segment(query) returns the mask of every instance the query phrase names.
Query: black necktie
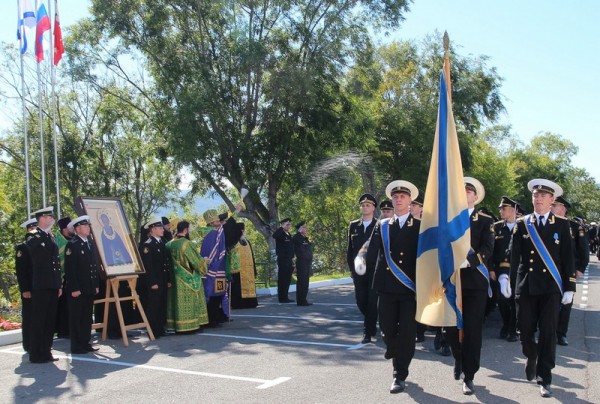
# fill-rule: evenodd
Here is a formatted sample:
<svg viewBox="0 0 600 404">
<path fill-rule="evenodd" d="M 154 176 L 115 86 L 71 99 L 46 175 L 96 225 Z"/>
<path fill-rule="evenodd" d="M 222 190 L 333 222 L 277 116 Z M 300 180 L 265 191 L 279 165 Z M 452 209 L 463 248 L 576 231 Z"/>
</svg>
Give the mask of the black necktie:
<svg viewBox="0 0 600 404">
<path fill-rule="evenodd" d="M 539 216 L 538 221 L 539 222 L 538 227 L 544 227 L 544 216 Z"/>
</svg>

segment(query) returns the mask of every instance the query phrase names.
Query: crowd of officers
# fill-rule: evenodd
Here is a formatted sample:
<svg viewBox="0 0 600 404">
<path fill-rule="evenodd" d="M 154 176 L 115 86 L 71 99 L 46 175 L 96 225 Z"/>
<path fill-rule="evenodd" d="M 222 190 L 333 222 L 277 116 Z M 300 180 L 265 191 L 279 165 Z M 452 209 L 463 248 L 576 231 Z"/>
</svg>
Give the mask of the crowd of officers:
<svg viewBox="0 0 600 404">
<path fill-rule="evenodd" d="M 529 182 L 534 212 L 526 215 L 518 201 L 502 196 L 498 207 L 501 220 L 495 221 L 491 213 L 475 207 L 485 198 L 485 187 L 475 178 L 463 177 L 470 220 L 471 250 L 458 270 L 462 287 L 462 327 L 431 327 L 436 333 L 434 347 L 443 355 L 452 355 L 454 359 L 453 377 L 456 381 L 463 377 L 462 391 L 466 396 L 475 393 L 474 377 L 479 369 L 484 320 L 494 306 L 498 306 L 503 321 L 499 337 L 511 342 L 519 340 L 526 358 L 525 377 L 530 381 L 536 379 L 542 398 L 551 396 L 552 370 L 555 366 L 556 345 L 567 345 L 567 331 L 577 277 L 585 271 L 589 261 L 590 245 L 597 244 L 597 227 L 587 228 L 581 219 L 570 220 L 566 217 L 570 204 L 562 195 L 562 188 L 550 180 L 534 179 Z M 381 215 L 378 221 L 375 217 L 377 201 L 371 194 L 364 194 L 359 199 L 361 218 L 351 222 L 348 230 L 347 261 L 354 282 L 356 303 L 364 318 L 362 343 L 372 342 L 377 336 L 377 322 L 386 348 L 384 358 L 392 360 L 393 372 L 390 394 L 405 391 L 410 362 L 414 355 L 416 342 L 422 342 L 427 325 L 416 322 L 416 265 L 423 200 L 417 188 L 408 181 L 398 180 L 390 183 L 385 190 L 389 200 L 379 204 Z"/>
<path fill-rule="evenodd" d="M 25 239 L 15 247 L 15 268 L 22 301 L 22 335 L 23 347 L 32 363 L 44 363 L 57 361 L 51 352 L 54 336 L 70 339 L 70 351 L 74 354 L 84 354 L 99 350 L 90 343 L 93 319 L 98 323 L 104 318 L 104 304 L 93 305 L 95 298 L 103 298 L 106 284 L 101 279 L 100 262 L 97 251 L 92 244 L 90 218 L 86 215 L 71 219 L 67 217 L 58 220 L 59 231 L 53 232 L 55 221 L 52 206 L 33 212 L 33 217 L 20 225 L 26 229 Z M 172 286 L 174 262 L 166 245 L 173 238 L 168 218 L 153 217 L 145 224 L 139 248 L 145 271 L 140 277 L 136 287 L 155 338 L 165 335 L 167 324 L 167 290 Z M 243 225 L 224 214 L 218 217 L 215 209 L 206 212 L 216 217 L 206 229 L 220 235 L 214 240 L 220 244 L 213 249 L 211 244 L 205 247 L 217 252 L 224 269 L 225 246 L 232 248 L 238 242 L 247 245 L 243 235 Z M 204 289 L 200 285 L 201 290 L 195 290 L 202 299 L 195 299 L 195 303 L 204 305 L 197 311 L 202 315 L 208 311 L 207 321 L 199 321 L 195 329 L 199 328 L 200 324 L 217 326 L 228 320 L 229 303 L 222 303 L 228 289 L 227 285 L 221 293 L 207 294 L 205 302 Z M 108 338 L 121 338 L 121 333 L 114 305 L 110 306 L 108 332 Z M 120 302 L 126 324 L 141 321 L 140 313 L 134 314 L 135 308 L 131 302 Z M 177 224 L 176 237 L 189 237 L 189 222 L 182 221 Z M 244 308 L 257 307 L 256 294 L 252 299 L 237 299 Z M 120 296 L 131 295 L 127 282 L 120 282 L 119 291 Z M 207 254 L 202 259 L 205 276 L 207 264 L 210 272 L 210 259 Z M 188 314 L 191 308 L 179 308 Z M 224 281 L 226 286 L 232 278 L 228 277 Z M 253 256 L 251 262 L 254 267 Z"/>
</svg>

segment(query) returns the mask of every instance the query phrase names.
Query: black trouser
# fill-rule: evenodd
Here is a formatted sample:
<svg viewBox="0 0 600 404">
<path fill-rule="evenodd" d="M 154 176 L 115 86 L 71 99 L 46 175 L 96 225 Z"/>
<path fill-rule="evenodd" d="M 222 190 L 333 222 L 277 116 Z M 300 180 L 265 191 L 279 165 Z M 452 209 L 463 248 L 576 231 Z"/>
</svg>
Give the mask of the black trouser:
<svg viewBox="0 0 600 404">
<path fill-rule="evenodd" d="M 454 359 L 462 364 L 462 369 L 465 381 L 473 380 L 475 373 L 480 369 L 480 360 L 482 343 L 484 318 L 488 297 L 487 290 L 463 289 L 462 294 L 463 320 L 463 340 L 461 344 L 459 341 L 459 335 L 457 327 L 444 327 L 443 331 L 445 339 L 451 348 Z"/>
<path fill-rule="evenodd" d="M 380 293 L 378 305 L 379 322 L 383 339 L 386 345 L 387 355 L 393 357 L 394 377 L 400 380 L 405 380 L 409 373 L 408 369 L 415 352 L 416 320 L 415 321 L 416 305 L 415 296 L 410 294 L 394 294 Z"/>
<path fill-rule="evenodd" d="M 297 278 L 296 289 L 296 299 L 297 303 L 307 303 L 307 296 L 309 288 L 309 283 L 310 269 L 312 260 L 302 260 L 298 259 L 296 263 L 296 274 Z"/>
<path fill-rule="evenodd" d="M 21 325 L 22 335 L 22 345 L 25 352 L 29 352 L 30 342 L 31 337 L 32 317 L 32 298 L 23 298 L 21 295 L 22 306 L 21 313 L 22 321 Z"/>
<path fill-rule="evenodd" d="M 70 346 L 72 352 L 85 351 L 90 344 L 94 295 L 81 295 L 75 298 L 69 294 L 68 299 L 69 306 Z"/>
<path fill-rule="evenodd" d="M 499 311 L 501 315 L 503 324 L 503 329 L 510 335 L 516 335 L 516 309 L 514 296 L 507 298 L 501 295 L 498 302 Z"/>
<path fill-rule="evenodd" d="M 209 324 L 213 325 L 222 322 L 225 316 L 221 307 L 224 295 L 218 296 L 211 296 L 207 303 L 207 311 L 209 322 Z"/>
<path fill-rule="evenodd" d="M 278 274 L 278 297 L 279 301 L 284 301 L 289 299 L 288 294 L 292 276 L 293 268 L 292 261 L 292 257 L 281 257 L 277 256 Z"/>
<path fill-rule="evenodd" d="M 166 324 L 167 302 L 167 290 L 166 286 L 163 287 L 159 286 L 159 289 L 155 290 L 148 287 L 141 291 L 140 296 L 140 300 L 152 331 L 155 337 L 157 338 L 164 335 L 164 329 Z"/>
<path fill-rule="evenodd" d="M 357 275 L 355 274 L 353 278 L 356 302 L 357 306 L 364 317 L 364 333 L 372 336 L 376 335 L 377 331 L 378 307 L 378 296 L 376 291 L 372 289 L 372 276 L 367 275 Z"/>
<path fill-rule="evenodd" d="M 566 305 L 560 304 L 559 314 L 557 328 L 557 337 L 566 337 L 568 329 L 570 318 L 571 311 L 572 307 L 572 303 Z"/>
<path fill-rule="evenodd" d="M 551 371 L 555 366 L 558 315 L 561 296 L 559 293 L 548 294 L 532 296 L 522 295 L 516 298 L 517 310 L 517 319 L 519 326 L 523 354 L 531 361 L 537 361 L 536 370 L 537 380 L 538 384 L 551 384 L 552 378 Z M 539 330 L 537 344 L 535 338 L 535 330 Z"/>
<path fill-rule="evenodd" d="M 52 356 L 51 349 L 53 341 L 58 297 L 58 289 L 44 289 L 32 291 L 32 301 L 31 332 L 29 350 L 29 355 L 32 362 L 49 360 Z"/>
<path fill-rule="evenodd" d="M 69 338 L 69 333 L 70 329 L 69 324 L 69 317 L 68 308 L 69 310 L 68 298 L 64 292 L 58 300 L 56 316 L 55 328 L 55 332 L 59 338 Z M 63 284 L 63 291 L 66 290 Z"/>
</svg>

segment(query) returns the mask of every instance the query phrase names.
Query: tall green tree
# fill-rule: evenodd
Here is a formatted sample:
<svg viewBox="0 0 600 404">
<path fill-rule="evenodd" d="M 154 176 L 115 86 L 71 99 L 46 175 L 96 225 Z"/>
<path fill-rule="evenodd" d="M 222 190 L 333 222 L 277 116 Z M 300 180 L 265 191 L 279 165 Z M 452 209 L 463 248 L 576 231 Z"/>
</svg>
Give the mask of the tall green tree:
<svg viewBox="0 0 600 404">
<path fill-rule="evenodd" d="M 279 191 L 289 178 L 299 175 L 313 162 L 346 142 L 342 117 L 349 105 L 340 88 L 341 78 L 361 50 L 370 44 L 369 29 L 395 27 L 407 10 L 407 1 L 300 0 L 296 1 L 242 1 L 182 0 L 128 1 L 94 0 L 92 10 L 95 32 L 104 32 L 124 50 L 133 49 L 142 53 L 158 91 L 150 97 L 158 106 L 155 118 L 165 127 L 168 144 L 164 152 L 190 167 L 196 179 L 195 188 L 201 192 L 212 186 L 232 209 L 233 203 L 225 191 L 230 184 L 239 191 L 244 185 L 250 190 L 243 213 L 266 238 L 271 235 L 279 216 Z"/>
</svg>

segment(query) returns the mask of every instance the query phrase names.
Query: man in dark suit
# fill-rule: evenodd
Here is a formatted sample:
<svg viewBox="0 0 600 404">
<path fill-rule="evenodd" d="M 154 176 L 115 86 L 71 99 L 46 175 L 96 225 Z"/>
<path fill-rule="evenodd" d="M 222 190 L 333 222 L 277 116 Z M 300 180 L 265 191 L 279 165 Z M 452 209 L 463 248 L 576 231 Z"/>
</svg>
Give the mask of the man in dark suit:
<svg viewBox="0 0 600 404">
<path fill-rule="evenodd" d="M 589 262 L 589 256 L 590 252 L 589 241 L 585 230 L 583 224 L 574 220 L 568 219 L 569 225 L 571 229 L 571 234 L 574 245 L 574 265 L 577 277 L 582 276 L 586 269 Z M 563 346 L 568 346 L 568 341 L 566 337 L 569 323 L 572 303 L 566 304 L 561 304 L 559 313 L 559 317 L 557 331 L 557 344 Z M 551 212 L 566 219 L 567 212 L 571 205 L 563 196 L 557 197 L 552 205 Z"/>
<path fill-rule="evenodd" d="M 21 295 L 22 335 L 22 344 L 25 352 L 29 352 L 29 348 L 31 333 L 32 301 L 31 297 L 32 293 L 32 278 L 33 274 L 32 263 L 26 243 L 29 238 L 32 237 L 38 224 L 36 219 L 29 219 L 19 226 L 26 229 L 25 241 L 15 246 L 15 268 L 19 289 Z"/>
<path fill-rule="evenodd" d="M 89 216 L 85 215 L 72 220 L 68 225 L 76 234 L 68 241 L 65 251 L 65 272 L 66 288 L 65 292 L 68 297 L 69 311 L 70 342 L 71 354 L 84 354 L 98 350 L 90 344 L 94 296 L 99 292 L 99 281 L 97 263 L 89 235 L 91 230 Z"/>
<path fill-rule="evenodd" d="M 502 220 L 494 223 L 494 231 L 495 239 L 493 255 L 492 257 L 493 265 L 492 269 L 494 272 L 496 279 L 500 280 L 500 276 L 508 278 L 507 272 L 510 268 L 510 244 L 512 233 L 516 223 L 518 204 L 517 202 L 503 195 L 499 207 L 499 213 Z M 516 310 L 514 298 L 514 293 L 507 297 L 500 294 L 498 305 L 503 324 L 500 333 L 500 338 L 507 340 L 509 342 L 514 342 L 518 340 L 516 329 Z M 511 275 L 510 281 L 511 287 L 514 291 L 516 277 L 516 273 Z"/>
<path fill-rule="evenodd" d="M 394 208 L 394 216 L 389 219 L 382 219 L 376 224 L 367 254 L 367 268 L 374 272 L 373 281 L 373 289 L 377 292 L 379 299 L 378 309 L 379 321 L 383 339 L 386 345 L 385 358 L 393 360 L 393 378 L 390 393 L 398 393 L 404 391 L 409 366 L 415 352 L 416 320 L 415 278 L 417 247 L 420 225 L 420 220 L 410 214 L 411 199 L 418 197 L 418 189 L 408 181 L 397 180 L 390 183 L 386 189 L 386 194 L 392 201 Z"/>
<path fill-rule="evenodd" d="M 33 213 L 38 222 L 38 226 L 32 236 L 26 242 L 32 262 L 32 323 L 29 350 L 30 363 L 44 363 L 59 360 L 51 355 L 58 299 L 62 293 L 59 251 L 57 244 L 51 230 L 54 223 L 53 207 L 46 207 Z"/>
<path fill-rule="evenodd" d="M 164 231 L 161 217 L 153 217 L 144 226 L 149 232 L 149 236 L 145 243 L 141 244 L 140 253 L 145 271 L 144 275 L 140 277 L 137 287 L 141 302 L 143 306 L 148 319 L 149 324 L 155 337 L 158 338 L 165 335 L 165 331 L 167 312 L 167 289 L 171 287 L 172 265 L 169 251 L 163 243 L 162 239 Z"/>
<path fill-rule="evenodd" d="M 367 268 L 366 274 L 360 275 L 355 272 L 355 260 L 361 249 L 370 238 L 376 223 L 374 216 L 375 208 L 377 204 L 376 199 L 369 193 L 361 195 L 358 201 L 361 213 L 361 218 L 350 222 L 348 233 L 347 250 L 347 262 L 354 285 L 356 304 L 364 318 L 363 325 L 363 344 L 369 343 L 375 338 L 377 331 L 377 293 L 372 289 L 373 275 L 374 271 Z"/>
<path fill-rule="evenodd" d="M 291 223 L 291 218 L 285 218 L 280 223 L 281 226 L 271 235 L 276 242 L 276 250 L 278 270 L 278 278 L 277 282 L 278 286 L 278 297 L 279 303 L 292 303 L 293 301 L 288 296 L 293 270 L 294 247 L 291 234 L 290 235 Z"/>
<path fill-rule="evenodd" d="M 475 210 L 475 205 L 483 201 L 486 192 L 480 181 L 471 177 L 465 177 L 464 181 L 470 219 L 471 251 L 459 269 L 462 288 L 463 332 L 462 343 L 459 339 L 459 333 L 457 327 L 444 327 L 444 338 L 449 344 L 455 361 L 454 370 L 454 378 L 459 381 L 461 373 L 464 373 L 463 386 L 463 394 L 470 395 L 474 393 L 473 379 L 475 374 L 480 368 L 480 356 L 482 344 L 484 319 L 487 302 L 491 294 L 489 274 L 486 265 L 493 252 L 494 244 L 494 235 L 493 220 L 489 215 Z"/>
<path fill-rule="evenodd" d="M 528 182 L 528 188 L 532 193 L 534 213 L 518 220 L 513 232 L 511 251 L 511 272 L 517 272 L 515 296 L 517 308 L 517 321 L 519 325 L 522 350 L 527 359 L 525 371 L 527 380 L 532 380 L 537 377 L 541 397 L 548 397 L 552 394 L 550 388 L 552 378 L 551 371 L 555 366 L 556 345 L 557 339 L 556 332 L 557 328 L 559 305 L 572 303 L 576 282 L 570 227 L 566 219 L 558 217 L 551 212 L 551 207 L 556 197 L 562 195 L 562 188 L 553 182 L 545 179 L 535 179 Z M 510 288 L 505 278 L 501 284 L 501 292 L 507 297 Z M 537 343 L 535 336 L 536 330 L 539 330 Z"/>
<path fill-rule="evenodd" d="M 298 306 L 309 306 L 313 304 L 307 300 L 307 296 L 309 287 L 309 280 L 313 257 L 313 246 L 307 236 L 307 225 L 305 221 L 302 221 L 295 225 L 297 232 L 293 237 L 293 241 L 296 260 L 296 272 L 297 276 L 296 293 L 296 301 Z"/>
</svg>

